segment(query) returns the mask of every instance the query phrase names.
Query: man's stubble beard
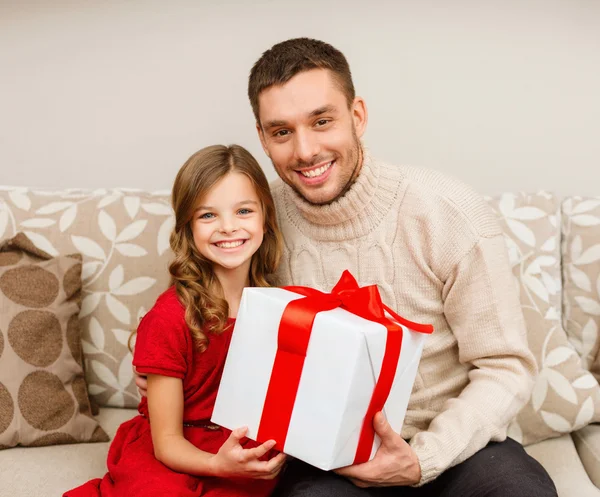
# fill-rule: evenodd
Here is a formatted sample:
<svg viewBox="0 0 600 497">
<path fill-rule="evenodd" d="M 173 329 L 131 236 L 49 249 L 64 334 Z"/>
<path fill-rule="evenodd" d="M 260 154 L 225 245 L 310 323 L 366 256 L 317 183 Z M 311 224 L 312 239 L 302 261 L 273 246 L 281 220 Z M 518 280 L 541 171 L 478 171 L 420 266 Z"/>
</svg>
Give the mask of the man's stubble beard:
<svg viewBox="0 0 600 497">
<path fill-rule="evenodd" d="M 321 206 L 330 205 L 344 196 L 350 189 L 358 177 L 361 169 L 364 158 L 362 147 L 354 129 L 352 131 L 354 142 L 348 157 L 350 163 L 354 162 L 354 167 L 350 176 L 341 190 L 333 199 L 321 202 L 314 202 L 306 198 L 300 190 L 292 182 L 287 180 L 281 175 L 279 175 L 282 180 L 295 191 L 295 193 L 311 205 L 316 206 Z M 273 167 L 277 172 L 277 168 L 272 160 Z"/>
</svg>

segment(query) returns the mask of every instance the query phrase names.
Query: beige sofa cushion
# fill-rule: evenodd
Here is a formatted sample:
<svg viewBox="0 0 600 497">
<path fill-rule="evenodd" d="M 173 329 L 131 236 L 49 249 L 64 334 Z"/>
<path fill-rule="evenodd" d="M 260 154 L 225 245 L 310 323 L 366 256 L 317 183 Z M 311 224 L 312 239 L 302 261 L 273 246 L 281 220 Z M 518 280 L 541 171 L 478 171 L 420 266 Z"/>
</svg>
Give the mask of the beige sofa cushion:
<svg viewBox="0 0 600 497">
<path fill-rule="evenodd" d="M 600 388 L 595 378 L 582 368 L 581 361 L 570 344 L 561 324 L 561 293 L 559 203 L 553 195 L 543 192 L 533 195 L 507 193 L 487 201 L 497 213 L 507 241 L 509 256 L 527 325 L 529 346 L 536 358 L 539 369 L 531 399 L 511 425 L 509 435 L 526 445 L 578 429 L 593 421 L 600 420 Z"/>
<path fill-rule="evenodd" d="M 18 497 L 62 495 L 65 490 L 75 487 L 93 478 L 103 476 L 106 471 L 106 459 L 109 443 L 98 443 L 35 448 L 15 448 L 8 451 L 0 451 L 0 482 L 2 482 L 2 494 Z M 592 484 L 578 456 L 570 436 L 564 436 L 528 446 L 525 450 L 543 465 L 555 482 L 560 497 L 600 497 L 600 491 Z M 98 417 L 99 421 L 112 438 L 120 424 L 135 416 L 137 412 L 132 409 L 102 408 Z"/>
<path fill-rule="evenodd" d="M 595 485 L 600 487 L 600 424 L 589 425 L 578 431 L 572 434 L 579 456 L 590 478 Z"/>
<path fill-rule="evenodd" d="M 172 214 L 167 193 L 155 194 L 133 190 L 72 190 L 48 192 L 22 188 L 0 188 L 0 239 L 9 237 L 22 230 L 36 245 L 50 254 L 80 252 L 83 256 L 83 296 L 81 314 L 83 349 L 86 362 L 86 376 L 90 394 L 99 405 L 136 407 L 138 399 L 131 368 L 131 356 L 126 344 L 130 332 L 136 328 L 139 319 L 153 304 L 157 297 L 169 284 L 167 268 L 170 252 L 168 240 L 172 225 Z"/>
<path fill-rule="evenodd" d="M 110 443 L 95 443 L 90 444 L 64 445 L 38 448 L 20 447 L 0 452 L 0 495 L 16 497 L 43 496 L 60 496 L 65 491 L 76 487 L 93 478 L 102 477 L 106 472 L 106 459 Z M 137 411 L 133 409 L 109 408 L 101 408 L 97 419 L 112 439 L 119 425 L 136 415 Z"/>
<path fill-rule="evenodd" d="M 558 438 L 546 440 L 526 447 L 526 451 L 539 462 L 546 469 L 556 486 L 559 497 L 600 497 L 600 491 L 590 479 L 578 456 L 576 448 L 570 435 L 564 435 Z"/>
<path fill-rule="evenodd" d="M 562 223 L 563 243 L 563 269 L 564 289 L 563 300 L 564 310 L 563 323 L 570 340 L 581 357 L 584 367 L 588 369 L 600 380 L 600 361 L 598 352 L 600 348 L 600 336 L 598 332 L 600 325 L 600 198 L 571 197 L 564 200 L 562 205 L 563 215 Z"/>
<path fill-rule="evenodd" d="M 25 235 L 20 234 L 0 244 L 0 449 L 18 445 L 39 446 L 63 443 L 107 441 L 107 435 L 92 416 L 83 370 L 78 316 L 81 303 L 81 257 L 77 254 L 52 257 L 36 248 Z"/>
</svg>

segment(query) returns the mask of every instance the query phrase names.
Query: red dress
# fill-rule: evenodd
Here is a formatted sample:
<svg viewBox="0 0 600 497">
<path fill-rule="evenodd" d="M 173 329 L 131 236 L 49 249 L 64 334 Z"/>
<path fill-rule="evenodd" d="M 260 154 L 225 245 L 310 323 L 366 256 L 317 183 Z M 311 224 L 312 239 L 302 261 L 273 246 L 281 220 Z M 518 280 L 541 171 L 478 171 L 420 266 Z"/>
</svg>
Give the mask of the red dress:
<svg viewBox="0 0 600 497">
<path fill-rule="evenodd" d="M 139 372 L 145 374 L 153 373 L 182 379 L 184 394 L 184 437 L 200 449 L 215 454 L 229 436 L 231 431 L 223 428 L 215 429 L 190 425 L 209 424 L 235 320 L 231 319 L 225 331 L 219 335 L 209 335 L 209 343 L 205 352 L 199 353 L 184 319 L 184 309 L 177 297 L 173 286 L 159 297 L 155 305 L 142 320 L 139 326 L 133 362 Z M 148 417 L 147 399 L 143 398 L 138 407 L 139 415 L 120 426 L 109 450 L 107 461 L 108 473 L 101 479 L 94 479 L 79 487 L 65 493 L 64 497 L 98 496 L 111 497 L 160 496 L 181 497 L 204 496 L 217 497 L 268 496 L 273 490 L 276 480 L 241 479 L 194 476 L 173 471 L 155 459 Z M 245 448 L 256 447 L 256 442 L 248 440 L 243 444 Z"/>
</svg>

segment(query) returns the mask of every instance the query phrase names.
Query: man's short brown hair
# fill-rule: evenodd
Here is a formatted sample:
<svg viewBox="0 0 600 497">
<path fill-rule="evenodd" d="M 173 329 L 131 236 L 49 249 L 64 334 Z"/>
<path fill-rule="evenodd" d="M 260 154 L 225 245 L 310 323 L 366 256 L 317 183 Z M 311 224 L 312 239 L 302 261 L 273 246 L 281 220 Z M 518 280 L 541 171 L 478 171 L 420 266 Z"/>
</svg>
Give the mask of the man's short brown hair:
<svg viewBox="0 0 600 497">
<path fill-rule="evenodd" d="M 258 97 L 262 91 L 274 85 L 282 85 L 299 73 L 313 69 L 326 69 L 331 71 L 334 78 L 345 95 L 350 108 L 355 96 L 355 92 L 350 70 L 347 60 L 341 52 L 329 44 L 318 40 L 306 38 L 297 38 L 280 42 L 262 54 L 259 60 L 253 66 L 249 76 L 248 93 L 253 112 L 258 123 L 259 121 L 259 108 Z"/>
</svg>

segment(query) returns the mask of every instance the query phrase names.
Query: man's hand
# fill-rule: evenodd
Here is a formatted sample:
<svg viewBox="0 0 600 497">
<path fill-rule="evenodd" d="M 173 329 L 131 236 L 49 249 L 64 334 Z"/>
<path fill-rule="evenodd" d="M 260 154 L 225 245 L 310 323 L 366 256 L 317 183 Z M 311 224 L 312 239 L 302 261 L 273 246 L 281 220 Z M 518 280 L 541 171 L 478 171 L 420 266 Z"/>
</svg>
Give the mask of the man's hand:
<svg viewBox="0 0 600 497">
<path fill-rule="evenodd" d="M 408 443 L 398 434 L 394 432 L 382 413 L 378 412 L 375 416 L 373 422 L 375 431 L 380 438 L 382 443 L 373 459 L 365 463 L 349 466 L 335 470 L 337 474 L 346 477 L 358 487 L 408 486 L 418 483 L 421 478 L 421 470 L 418 458 Z"/>
<path fill-rule="evenodd" d="M 147 381 L 147 377 L 139 374 L 136 369 L 135 366 L 132 366 L 133 371 L 135 376 L 135 383 L 138 389 L 138 391 L 142 397 L 147 397 L 147 390 L 148 386 Z"/>
</svg>

